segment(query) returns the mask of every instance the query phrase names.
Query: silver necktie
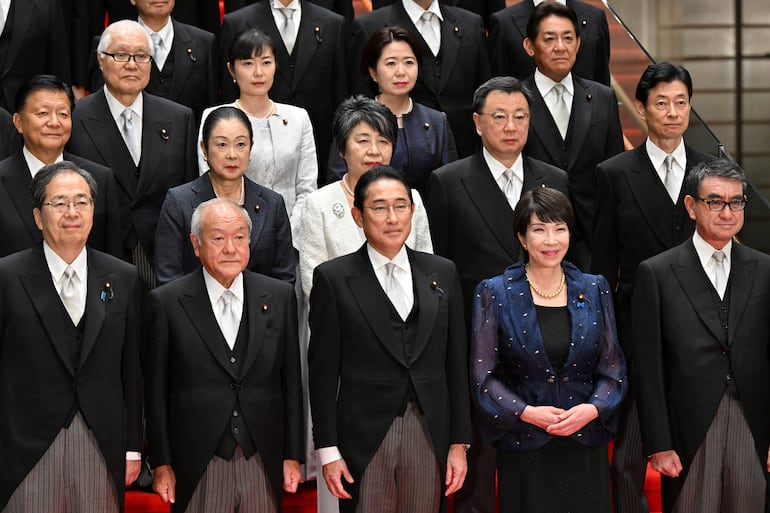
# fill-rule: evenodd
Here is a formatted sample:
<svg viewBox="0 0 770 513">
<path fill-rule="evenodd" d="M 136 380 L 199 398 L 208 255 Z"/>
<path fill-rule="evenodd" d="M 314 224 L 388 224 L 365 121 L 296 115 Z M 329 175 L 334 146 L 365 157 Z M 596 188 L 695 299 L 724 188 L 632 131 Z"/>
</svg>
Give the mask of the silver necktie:
<svg viewBox="0 0 770 513">
<path fill-rule="evenodd" d="M 84 309 L 84 303 L 81 296 L 80 289 L 77 285 L 76 280 L 76 275 L 74 269 L 68 265 L 61 278 L 61 285 L 60 298 L 71 319 L 73 324 L 77 325 L 82 317 Z"/>
<path fill-rule="evenodd" d="M 220 297 L 222 304 L 221 310 L 220 327 L 224 337 L 230 349 L 233 349 L 235 344 L 238 330 L 239 327 L 232 304 L 235 295 L 229 290 L 225 290 Z"/>
<path fill-rule="evenodd" d="M 420 33 L 430 49 L 434 56 L 437 56 L 440 50 L 440 36 L 436 31 L 433 20 L 436 15 L 432 12 L 426 11 L 420 17 L 421 22 Z"/>
<path fill-rule="evenodd" d="M 674 203 L 678 202 L 679 188 L 679 181 L 677 180 L 676 173 L 674 166 L 674 159 L 673 155 L 667 155 L 665 158 L 666 171 L 664 184 L 669 195 Z"/>
<path fill-rule="evenodd" d="M 160 35 L 156 32 L 152 32 L 150 35 L 153 42 L 154 48 L 154 52 L 153 59 L 155 62 L 158 69 L 162 70 L 165 63 L 166 57 L 166 52 L 163 44 L 163 40 Z"/>
<path fill-rule="evenodd" d="M 124 140 L 132 157 L 134 164 L 138 166 L 141 156 L 141 152 L 138 132 L 133 120 L 133 112 L 130 108 L 126 108 L 121 115 L 123 119 L 123 134 Z"/>
<path fill-rule="evenodd" d="M 505 179 L 505 183 L 503 191 L 512 209 L 514 210 L 519 198 L 517 187 L 518 178 L 515 174 L 512 169 L 506 169 L 503 174 Z"/>
<path fill-rule="evenodd" d="M 556 97 L 554 104 L 553 117 L 559 131 L 563 139 L 566 139 L 569 123 L 570 114 L 566 96 L 566 89 L 564 85 L 558 82 L 552 89 L 555 93 Z"/>
<path fill-rule="evenodd" d="M 280 7 L 279 9 L 284 17 L 284 22 L 281 28 L 280 33 L 289 54 L 292 54 L 296 41 L 297 33 L 293 17 L 295 9 L 286 7 Z"/>
<path fill-rule="evenodd" d="M 394 275 L 395 265 L 391 262 L 385 264 L 386 271 L 385 290 L 386 294 L 398 313 L 402 320 L 406 320 L 409 314 L 409 310 L 406 302 L 405 293 L 399 282 Z"/>
<path fill-rule="evenodd" d="M 714 261 L 714 286 L 718 293 L 720 298 L 724 298 L 727 282 L 727 276 L 725 270 L 724 262 L 726 257 L 725 252 L 718 250 L 712 254 L 712 258 Z"/>
</svg>

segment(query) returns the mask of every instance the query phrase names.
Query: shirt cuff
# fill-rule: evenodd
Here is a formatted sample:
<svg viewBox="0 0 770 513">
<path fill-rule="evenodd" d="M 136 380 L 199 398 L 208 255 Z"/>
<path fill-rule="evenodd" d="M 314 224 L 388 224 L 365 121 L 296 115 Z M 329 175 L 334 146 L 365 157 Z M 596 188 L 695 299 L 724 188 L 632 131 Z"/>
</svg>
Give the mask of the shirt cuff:
<svg viewBox="0 0 770 513">
<path fill-rule="evenodd" d="M 126 460 L 133 460 L 131 461 L 141 460 L 141 453 L 136 451 L 127 451 L 126 454 Z"/>
<path fill-rule="evenodd" d="M 337 446 L 331 446 L 317 449 L 318 454 L 321 465 L 325 465 L 332 462 L 342 459 L 342 456 Z"/>
</svg>

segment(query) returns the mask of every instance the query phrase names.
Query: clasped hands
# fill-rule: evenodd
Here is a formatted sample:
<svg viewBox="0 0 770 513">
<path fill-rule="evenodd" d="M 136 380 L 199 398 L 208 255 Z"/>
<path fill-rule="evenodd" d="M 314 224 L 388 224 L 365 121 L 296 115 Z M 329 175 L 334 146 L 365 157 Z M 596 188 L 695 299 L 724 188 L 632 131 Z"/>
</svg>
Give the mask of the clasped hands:
<svg viewBox="0 0 770 513">
<path fill-rule="evenodd" d="M 598 417 L 598 409 L 593 404 L 583 403 L 575 406 L 567 410 L 553 406 L 526 406 L 519 418 L 523 421 L 532 424 L 555 436 L 570 436 L 581 429 L 592 420 Z"/>
</svg>

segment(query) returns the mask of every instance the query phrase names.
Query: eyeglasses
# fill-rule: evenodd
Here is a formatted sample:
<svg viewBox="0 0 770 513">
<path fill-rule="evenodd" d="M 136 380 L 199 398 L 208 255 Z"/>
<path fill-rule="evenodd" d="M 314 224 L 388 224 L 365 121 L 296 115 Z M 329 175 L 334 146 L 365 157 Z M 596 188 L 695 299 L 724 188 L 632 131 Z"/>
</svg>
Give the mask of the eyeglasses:
<svg viewBox="0 0 770 513">
<path fill-rule="evenodd" d="M 104 55 L 111 57 L 115 61 L 121 63 L 126 63 L 132 60 L 139 64 L 143 64 L 148 63 L 152 60 L 152 56 L 150 54 L 142 53 L 138 54 L 118 53 L 114 53 L 100 52 Z"/>
<path fill-rule="evenodd" d="M 58 199 L 42 204 L 51 208 L 55 212 L 61 214 L 68 212 L 71 205 L 78 212 L 85 212 L 89 211 L 93 204 L 93 199 L 85 197 L 79 197 L 74 200 Z"/>
<path fill-rule="evenodd" d="M 717 212 L 722 212 L 726 206 L 729 206 L 730 210 L 735 212 L 744 210 L 747 203 L 746 198 L 740 199 L 734 199 L 729 201 L 725 201 L 717 199 L 704 199 L 696 196 L 696 199 L 705 203 L 710 211 Z"/>
<path fill-rule="evenodd" d="M 411 210 L 411 203 L 400 203 L 392 205 L 378 205 L 371 207 L 364 207 L 371 211 L 374 217 L 382 218 L 387 216 L 391 211 L 396 214 L 394 215 L 401 216 L 408 214 Z"/>
<path fill-rule="evenodd" d="M 501 112 L 496 112 L 492 113 L 480 113 L 478 114 L 490 116 L 492 119 L 493 123 L 499 126 L 503 126 L 506 125 L 509 119 L 517 126 L 521 126 L 526 123 L 530 116 L 530 113 L 519 113 L 509 114 Z"/>
</svg>

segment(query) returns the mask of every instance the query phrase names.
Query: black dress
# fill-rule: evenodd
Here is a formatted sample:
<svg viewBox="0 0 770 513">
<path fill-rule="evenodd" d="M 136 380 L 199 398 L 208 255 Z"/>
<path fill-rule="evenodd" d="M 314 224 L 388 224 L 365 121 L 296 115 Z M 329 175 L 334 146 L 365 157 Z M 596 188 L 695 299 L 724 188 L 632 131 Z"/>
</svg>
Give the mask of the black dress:
<svg viewBox="0 0 770 513">
<path fill-rule="evenodd" d="M 609 483 L 609 469 L 606 443 L 592 448 L 567 437 L 554 437 L 547 445 L 534 450 L 518 451 L 498 450 L 498 480 L 500 503 L 500 513 L 612 513 Z M 555 371 L 560 372 L 568 356 L 570 345 L 570 316 L 567 307 L 550 307 L 536 306 L 538 321 L 546 351 Z"/>
</svg>

